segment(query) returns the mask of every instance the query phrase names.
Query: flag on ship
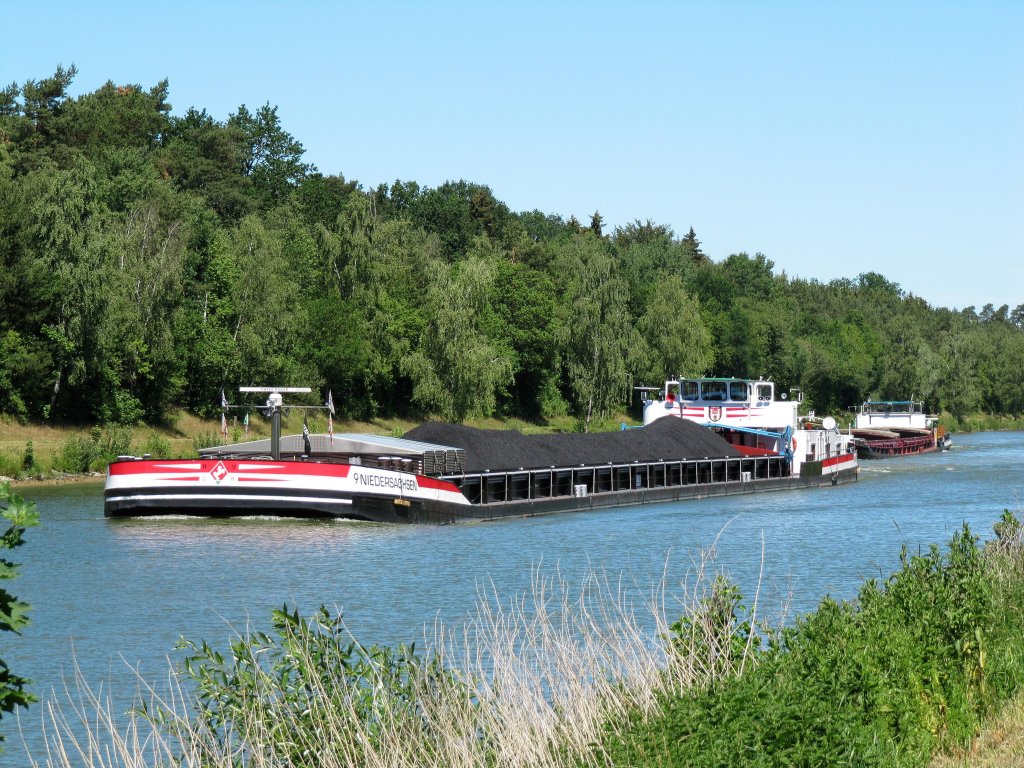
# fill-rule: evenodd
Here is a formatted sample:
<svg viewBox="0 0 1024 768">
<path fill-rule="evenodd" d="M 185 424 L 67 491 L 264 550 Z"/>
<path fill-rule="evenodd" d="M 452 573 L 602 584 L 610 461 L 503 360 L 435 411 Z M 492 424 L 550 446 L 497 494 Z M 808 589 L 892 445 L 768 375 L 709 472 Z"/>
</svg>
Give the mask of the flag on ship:
<svg viewBox="0 0 1024 768">
<path fill-rule="evenodd" d="M 302 431 L 304 447 L 304 451 L 306 455 L 310 455 L 312 453 L 310 435 L 306 415 L 304 414 L 303 426 Z"/>
<path fill-rule="evenodd" d="M 335 412 L 331 390 L 329 390 L 327 402 L 328 414 L 328 431 L 330 443 L 333 445 L 333 437 L 334 433 L 333 426 L 333 416 Z"/>
<path fill-rule="evenodd" d="M 221 390 L 221 407 L 225 410 L 228 406 L 228 404 L 223 388 Z"/>
<path fill-rule="evenodd" d="M 221 432 L 226 443 L 227 433 L 228 432 L 227 427 L 226 417 L 223 412 L 221 415 Z"/>
</svg>

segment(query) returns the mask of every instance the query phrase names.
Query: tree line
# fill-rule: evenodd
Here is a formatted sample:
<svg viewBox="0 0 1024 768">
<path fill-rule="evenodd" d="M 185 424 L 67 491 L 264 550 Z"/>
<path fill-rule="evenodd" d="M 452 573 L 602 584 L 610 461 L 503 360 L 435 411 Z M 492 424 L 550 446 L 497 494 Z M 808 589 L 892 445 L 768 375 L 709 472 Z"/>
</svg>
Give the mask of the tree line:
<svg viewBox="0 0 1024 768">
<path fill-rule="evenodd" d="M 245 384 L 306 385 L 332 393 L 341 416 L 358 420 L 389 416 L 459 420 L 496 416 L 543 420 L 572 414 L 585 426 L 631 405 L 633 385 L 659 383 L 668 375 L 762 377 L 803 390 L 808 407 L 835 415 L 867 398 L 923 399 L 929 408 L 960 416 L 980 410 L 997 414 L 1024 414 L 1024 306 L 957 310 L 932 306 L 876 272 L 825 283 L 789 277 L 762 254 L 736 253 L 716 263 L 705 255 L 693 227 L 681 237 L 666 225 L 638 220 L 608 232 L 598 212 L 587 222 L 535 210 L 514 213 L 486 185 L 460 180 L 433 188 L 402 180 L 374 187 L 316 170 L 269 103 L 253 111 L 243 105 L 223 121 L 196 107 L 172 116 L 167 80 L 149 89 L 110 82 L 90 94 L 69 97 L 75 66 L 0 92 L 0 414 L 57 422 L 158 423 L 182 406 L 207 416 L 220 407 L 219 392 Z"/>
</svg>

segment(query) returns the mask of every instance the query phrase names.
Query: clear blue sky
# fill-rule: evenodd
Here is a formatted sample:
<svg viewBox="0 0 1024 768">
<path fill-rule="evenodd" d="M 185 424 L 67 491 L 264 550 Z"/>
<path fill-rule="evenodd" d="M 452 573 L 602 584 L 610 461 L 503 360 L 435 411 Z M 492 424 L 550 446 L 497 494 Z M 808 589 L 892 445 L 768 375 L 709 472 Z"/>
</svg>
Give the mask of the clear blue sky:
<svg viewBox="0 0 1024 768">
<path fill-rule="evenodd" d="M 167 77 L 174 115 L 193 105 L 222 120 L 241 106 L 277 105 L 283 127 L 306 147 L 305 159 L 325 174 L 342 174 L 368 188 L 400 178 L 433 187 L 453 178 L 485 184 L 514 211 L 535 209 L 587 222 L 596 209 L 611 229 L 638 219 L 669 225 L 680 237 L 692 226 L 714 261 L 736 252 L 763 253 L 789 275 L 826 281 L 876 270 L 934 306 L 1024 304 L 1024 2 L 598 2 L 250 2 L 96 3 L 4 0 L 0 83 L 22 83 L 51 75 L 58 64 L 79 68 L 72 94 L 93 91 L 107 81 L 151 87 Z"/>
</svg>

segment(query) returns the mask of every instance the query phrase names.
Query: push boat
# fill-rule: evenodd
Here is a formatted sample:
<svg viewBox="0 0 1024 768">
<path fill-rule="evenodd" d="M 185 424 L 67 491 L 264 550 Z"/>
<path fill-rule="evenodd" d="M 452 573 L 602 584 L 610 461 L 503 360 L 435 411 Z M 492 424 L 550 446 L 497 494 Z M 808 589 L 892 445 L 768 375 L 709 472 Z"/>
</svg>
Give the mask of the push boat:
<svg viewBox="0 0 1024 768">
<path fill-rule="evenodd" d="M 514 430 L 483 430 L 443 423 L 426 423 L 399 437 L 359 434 L 319 434 L 281 435 L 282 392 L 309 392 L 306 388 L 241 388 L 246 392 L 270 392 L 266 407 L 260 407 L 271 421 L 271 438 L 202 448 L 197 459 L 155 459 L 149 456 L 122 456 L 108 466 L 103 510 L 108 517 L 179 515 L 226 517 L 264 516 L 349 519 L 391 523 L 446 523 L 490 520 L 835 484 L 856 479 L 857 463 L 854 452 L 840 452 L 844 437 L 824 430 L 813 448 L 794 427 L 769 446 L 768 431 L 755 446 L 745 439 L 728 439 L 690 418 L 656 420 L 641 426 L 607 433 L 524 435 Z M 751 397 L 763 391 L 750 387 Z"/>
<path fill-rule="evenodd" d="M 823 479 L 834 484 L 857 479 L 859 468 L 854 438 L 840 432 L 833 418 L 816 419 L 813 413 L 803 416 L 798 413 L 803 393 L 794 389 L 794 398 L 784 392 L 778 393 L 772 381 L 731 378 L 668 379 L 656 397 L 649 395 L 654 389 L 639 387 L 644 394 L 644 424 L 648 425 L 669 416 L 697 423 L 719 435 L 744 456 L 784 456 L 792 477 L 813 485 L 812 478 Z"/>
<path fill-rule="evenodd" d="M 855 421 L 849 431 L 854 438 L 858 456 L 862 459 L 878 459 L 904 455 L 920 454 L 949 449 L 953 440 L 945 428 L 937 424 L 937 416 L 925 414 L 922 402 L 908 401 L 866 401 L 856 408 Z"/>
</svg>

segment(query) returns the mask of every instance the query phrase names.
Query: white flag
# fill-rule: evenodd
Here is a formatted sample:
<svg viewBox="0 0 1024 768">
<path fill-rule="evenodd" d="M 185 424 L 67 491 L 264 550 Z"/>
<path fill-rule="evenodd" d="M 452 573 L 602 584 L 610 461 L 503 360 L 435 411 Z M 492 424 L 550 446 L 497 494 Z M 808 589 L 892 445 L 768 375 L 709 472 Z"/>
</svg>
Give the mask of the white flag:
<svg viewBox="0 0 1024 768">
<path fill-rule="evenodd" d="M 329 390 L 327 402 L 326 404 L 328 409 L 328 431 L 330 443 L 333 445 L 333 437 L 334 433 L 333 424 L 333 416 L 335 413 L 335 408 L 333 403 L 332 392 Z"/>
</svg>

